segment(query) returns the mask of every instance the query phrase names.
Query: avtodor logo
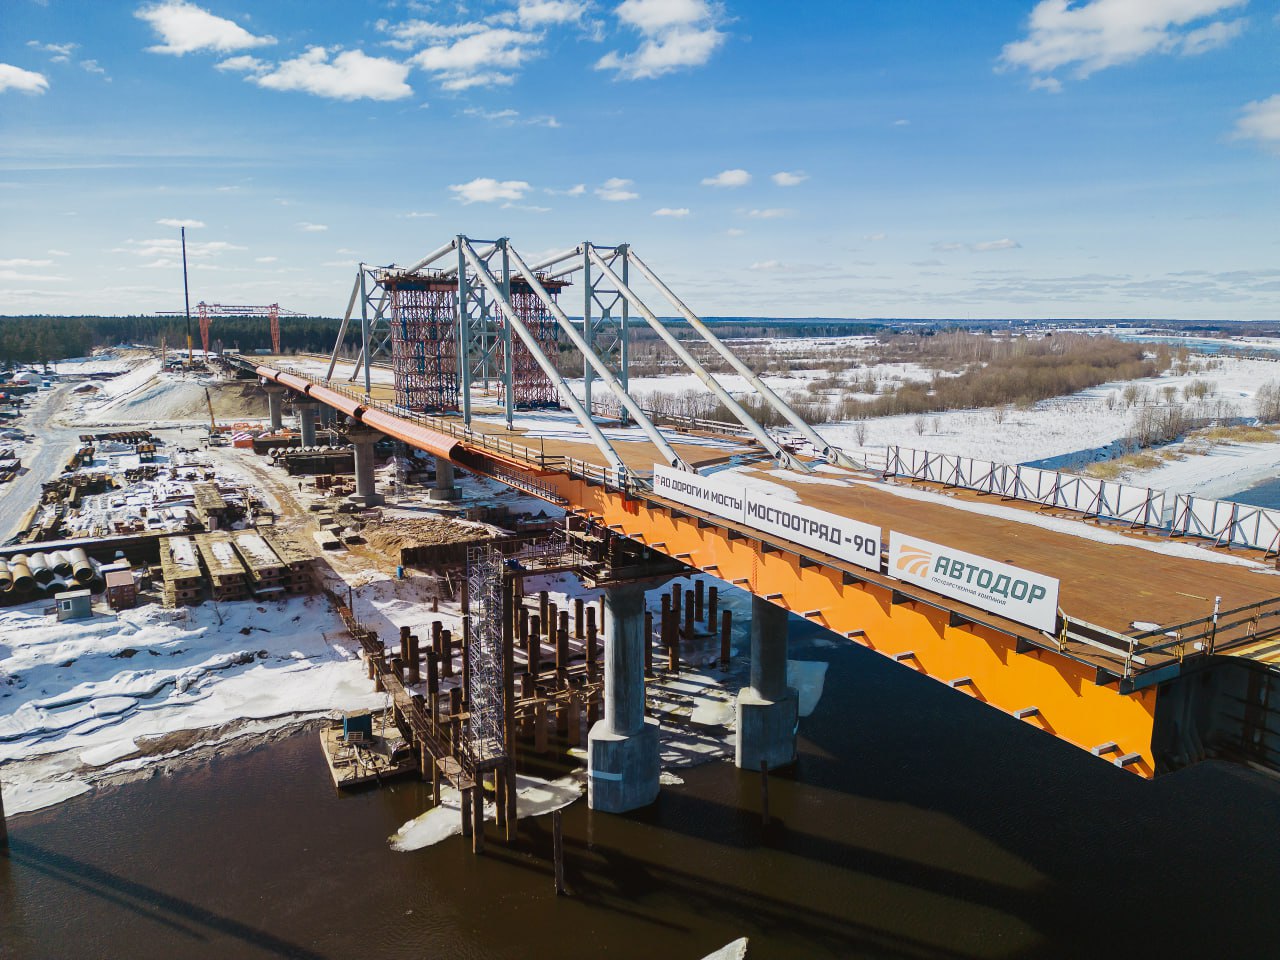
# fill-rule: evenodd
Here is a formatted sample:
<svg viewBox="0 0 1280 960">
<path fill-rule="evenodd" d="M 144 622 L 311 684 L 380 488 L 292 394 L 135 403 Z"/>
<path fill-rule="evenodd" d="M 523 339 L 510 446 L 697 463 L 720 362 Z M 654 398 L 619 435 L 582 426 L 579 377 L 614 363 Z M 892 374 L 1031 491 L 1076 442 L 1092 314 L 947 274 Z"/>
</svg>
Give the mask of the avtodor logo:
<svg viewBox="0 0 1280 960">
<path fill-rule="evenodd" d="M 896 564 L 896 568 L 910 575 L 923 578 L 927 576 L 933 561 L 933 554 L 926 550 L 912 546 L 903 546 L 900 550 Z"/>
</svg>

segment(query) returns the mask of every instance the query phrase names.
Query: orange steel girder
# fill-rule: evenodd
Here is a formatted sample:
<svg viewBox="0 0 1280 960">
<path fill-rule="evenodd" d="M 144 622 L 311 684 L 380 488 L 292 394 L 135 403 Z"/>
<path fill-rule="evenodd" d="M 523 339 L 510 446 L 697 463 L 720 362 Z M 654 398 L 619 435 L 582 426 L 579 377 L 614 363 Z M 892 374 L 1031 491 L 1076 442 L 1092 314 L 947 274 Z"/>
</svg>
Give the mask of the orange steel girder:
<svg viewBox="0 0 1280 960">
<path fill-rule="evenodd" d="M 1016 652 L 1016 638 L 977 624 L 950 627 L 946 611 L 908 602 L 894 603 L 892 587 L 860 582 L 845 584 L 842 570 L 820 565 L 802 567 L 798 555 L 782 552 L 761 553 L 759 542 L 748 537 L 730 540 L 727 530 L 710 526 L 700 528 L 696 519 L 671 513 L 598 485 L 549 472 L 538 476 L 571 504 L 588 512 L 600 523 L 726 581 L 731 582 L 943 683 L 967 679 L 957 690 L 1013 715 L 1036 708 L 1024 721 L 1085 750 L 1114 742 L 1119 755 L 1136 754 L 1141 758 L 1126 769 L 1148 778 L 1155 776 L 1152 742 L 1156 696 L 1155 687 L 1123 694 L 1114 686 L 1098 686 L 1093 669 L 1051 651 Z"/>
</svg>

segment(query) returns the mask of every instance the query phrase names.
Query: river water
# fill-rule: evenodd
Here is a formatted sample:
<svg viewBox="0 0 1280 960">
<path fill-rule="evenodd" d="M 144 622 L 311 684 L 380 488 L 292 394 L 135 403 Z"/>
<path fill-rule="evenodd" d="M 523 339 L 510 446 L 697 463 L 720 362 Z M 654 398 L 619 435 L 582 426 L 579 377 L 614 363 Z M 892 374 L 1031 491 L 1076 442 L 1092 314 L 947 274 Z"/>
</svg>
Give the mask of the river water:
<svg viewBox="0 0 1280 960">
<path fill-rule="evenodd" d="M 491 832 L 484 856 L 474 857 L 460 836 L 416 853 L 392 853 L 385 838 L 426 806 L 426 793 L 416 782 L 354 796 L 335 795 L 314 734 L 304 733 L 253 750 L 85 796 L 11 822 L 12 851 L 0 861 L 0 957 L 249 958 L 699 958 L 740 935 L 751 938 L 750 958 L 815 957 L 1280 956 L 1274 906 L 1280 893 L 1280 782 L 1243 769 L 1210 762 L 1148 783 L 858 647 L 830 644 L 810 625 L 793 621 L 793 657 L 828 660 L 826 691 L 814 715 L 802 721 L 798 766 L 770 777 L 771 826 L 761 824 L 759 778 L 720 761 L 683 773 L 684 785 L 666 786 L 654 807 L 626 816 L 593 814 L 582 800 L 565 810 L 568 899 L 553 895 L 549 818 L 521 821 L 517 846 L 508 848 Z"/>
</svg>

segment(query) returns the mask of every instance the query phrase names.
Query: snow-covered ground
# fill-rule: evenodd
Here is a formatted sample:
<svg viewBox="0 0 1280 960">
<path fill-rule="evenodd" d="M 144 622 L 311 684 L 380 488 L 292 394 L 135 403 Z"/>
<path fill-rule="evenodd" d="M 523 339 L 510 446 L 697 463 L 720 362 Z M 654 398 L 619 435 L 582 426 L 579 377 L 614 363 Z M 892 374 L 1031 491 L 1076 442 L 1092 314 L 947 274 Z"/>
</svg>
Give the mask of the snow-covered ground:
<svg viewBox="0 0 1280 960">
<path fill-rule="evenodd" d="M 304 597 L 269 603 L 244 601 L 170 609 L 149 605 L 116 613 L 100 609 L 91 619 L 58 623 L 39 602 L 0 611 L 0 763 L 4 764 L 5 807 L 10 814 L 43 807 L 91 789 L 94 782 L 175 757 L 202 744 L 267 731 L 336 709 L 381 708 L 385 695 L 373 694 L 355 647 L 321 597 Z"/>
</svg>

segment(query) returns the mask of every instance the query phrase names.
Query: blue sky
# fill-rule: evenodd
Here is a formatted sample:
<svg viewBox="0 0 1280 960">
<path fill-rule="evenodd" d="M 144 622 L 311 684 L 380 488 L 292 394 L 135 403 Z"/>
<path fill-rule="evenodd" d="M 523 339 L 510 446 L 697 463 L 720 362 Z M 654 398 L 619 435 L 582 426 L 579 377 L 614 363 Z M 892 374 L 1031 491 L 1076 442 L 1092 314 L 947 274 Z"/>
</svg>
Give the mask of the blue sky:
<svg viewBox="0 0 1280 960">
<path fill-rule="evenodd" d="M 815 0 L 797 5 L 748 0 L 474 0 L 470 2 L 338 2 L 0 0 L 0 312 L 127 312 L 182 308 L 177 224 L 189 223 L 193 302 L 266 303 L 333 315 L 343 310 L 357 261 L 408 263 L 456 234 L 510 237 L 528 258 L 582 241 L 629 242 L 703 315 L 951 317 L 1147 317 L 1280 320 L 1280 18 L 1276 4 L 1249 0 L 996 0 L 984 2 Z"/>
</svg>

